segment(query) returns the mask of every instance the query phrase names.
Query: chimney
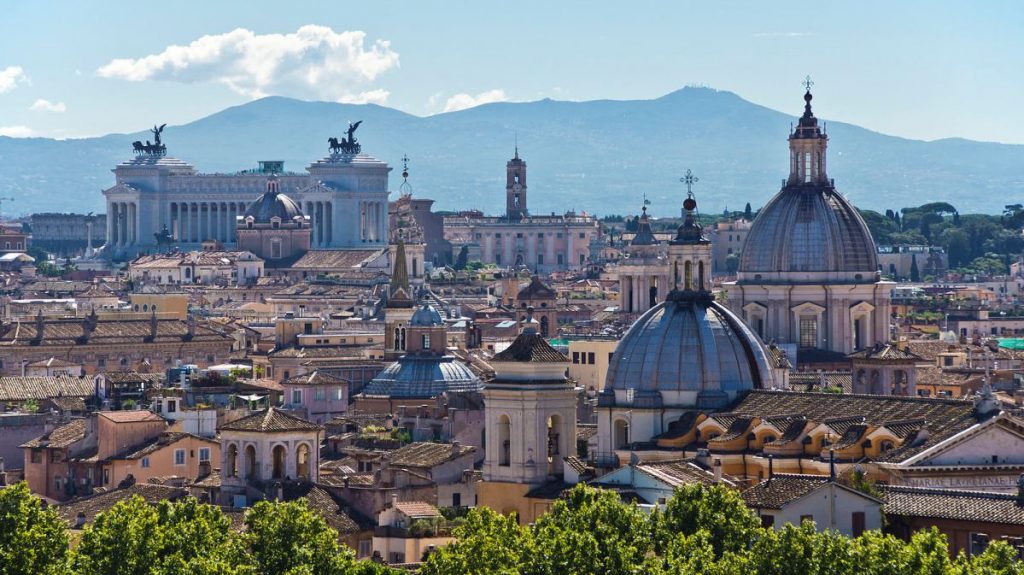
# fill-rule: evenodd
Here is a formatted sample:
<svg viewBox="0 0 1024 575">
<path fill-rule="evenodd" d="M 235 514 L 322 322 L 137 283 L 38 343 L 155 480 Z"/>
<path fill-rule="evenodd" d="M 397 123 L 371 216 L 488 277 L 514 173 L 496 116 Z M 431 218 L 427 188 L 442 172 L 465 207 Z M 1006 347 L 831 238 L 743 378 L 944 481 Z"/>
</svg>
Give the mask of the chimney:
<svg viewBox="0 0 1024 575">
<path fill-rule="evenodd" d="M 278 501 L 283 501 L 283 483 L 279 482 L 276 485 L 276 497 Z"/>
<path fill-rule="evenodd" d="M 835 459 L 834 450 L 830 448 L 829 453 L 830 479 L 830 481 L 836 481 L 836 474 Z"/>
<path fill-rule="evenodd" d="M 453 458 L 457 457 L 461 455 L 461 445 L 459 441 L 453 441 L 451 445 L 452 447 L 451 454 Z"/>
<path fill-rule="evenodd" d="M 86 515 L 84 511 L 80 511 L 77 515 L 75 521 L 75 528 L 79 529 L 83 528 L 86 523 Z"/>
<path fill-rule="evenodd" d="M 150 337 L 151 341 L 155 341 L 157 336 L 158 326 L 158 322 L 155 307 L 151 313 L 150 322 Z"/>
<path fill-rule="evenodd" d="M 42 312 L 42 309 L 40 308 L 37 313 L 36 317 L 35 322 L 36 333 L 33 341 L 40 342 L 43 340 L 45 332 L 45 323 Z"/>
<path fill-rule="evenodd" d="M 397 505 L 398 501 L 398 496 L 397 492 L 391 494 L 391 508 L 393 508 Z"/>
<path fill-rule="evenodd" d="M 198 474 L 197 479 L 202 479 L 208 477 L 211 473 L 211 461 L 200 461 L 198 469 Z"/>
<path fill-rule="evenodd" d="M 715 483 L 720 483 L 722 480 L 722 470 L 721 463 L 720 459 L 714 459 L 713 469 L 714 479 Z"/>
<path fill-rule="evenodd" d="M 774 473 L 773 464 L 774 459 L 772 454 L 768 454 L 768 482 L 770 483 L 773 478 Z"/>
</svg>

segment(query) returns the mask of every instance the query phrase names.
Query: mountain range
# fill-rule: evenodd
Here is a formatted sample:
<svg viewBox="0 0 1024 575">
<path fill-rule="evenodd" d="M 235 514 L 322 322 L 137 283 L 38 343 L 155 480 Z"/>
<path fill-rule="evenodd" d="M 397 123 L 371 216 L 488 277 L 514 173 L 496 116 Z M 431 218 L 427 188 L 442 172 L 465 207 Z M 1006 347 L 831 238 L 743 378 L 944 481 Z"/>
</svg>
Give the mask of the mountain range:
<svg viewBox="0 0 1024 575">
<path fill-rule="evenodd" d="M 788 170 L 787 134 L 796 117 L 752 103 L 732 93 L 705 88 L 685 88 L 652 100 L 566 102 L 547 99 L 533 102 L 488 104 L 461 111 L 420 117 L 374 104 L 355 105 L 268 97 L 232 107 L 184 125 L 167 127 L 162 136 L 170 155 L 189 162 L 202 172 L 232 172 L 255 167 L 258 160 L 284 160 L 286 168 L 295 172 L 327 154 L 327 137 L 342 137 L 348 120 L 364 120 L 356 134 L 365 152 L 392 164 L 391 190 L 399 190 L 402 155 L 411 157 L 409 182 L 415 196 L 436 199 L 435 211 L 476 208 L 494 214 L 504 210 L 504 165 L 516 147 L 528 164 L 529 209 L 536 214 L 574 210 L 604 215 L 637 213 L 646 194 L 653 215 L 676 216 L 686 191 L 678 179 L 689 168 L 701 179 L 693 189 L 703 211 L 742 209 L 746 201 L 758 208 L 777 191 Z M 1000 212 L 1004 205 L 1024 200 L 1024 146 L 951 139 L 926 142 L 890 136 L 845 123 L 826 120 L 829 139 L 828 171 L 840 191 L 861 208 L 880 210 L 916 206 L 929 201 L 949 201 L 963 213 Z M 0 137 L 0 196 L 17 198 L 5 207 L 9 213 L 104 211 L 101 190 L 113 184 L 112 167 L 131 157 L 131 142 L 153 137 L 145 132 L 66 140 Z M 794 98 L 793 114 L 802 113 L 803 103 L 799 93 Z M 828 103 L 815 101 L 815 112 L 821 119 Z"/>
</svg>

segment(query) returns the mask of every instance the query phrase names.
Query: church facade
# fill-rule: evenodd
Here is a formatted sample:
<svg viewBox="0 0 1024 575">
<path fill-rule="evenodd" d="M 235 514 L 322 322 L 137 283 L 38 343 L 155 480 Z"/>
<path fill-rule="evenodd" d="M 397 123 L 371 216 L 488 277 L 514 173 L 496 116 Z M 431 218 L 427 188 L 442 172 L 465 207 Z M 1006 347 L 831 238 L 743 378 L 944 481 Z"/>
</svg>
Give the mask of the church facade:
<svg viewBox="0 0 1024 575">
<path fill-rule="evenodd" d="M 103 191 L 107 205 L 106 257 L 123 260 L 158 247 L 156 236 L 166 230 L 171 242 L 184 250 L 198 249 L 204 240 L 215 240 L 232 247 L 237 241 L 236 223 L 253 201 L 263 193 L 269 176 L 275 174 L 279 191 L 294 200 L 310 221 L 311 247 L 316 249 L 375 248 L 386 246 L 388 241 L 388 175 L 391 169 L 385 162 L 361 153 L 339 153 L 335 152 L 308 165 L 302 173 L 286 172 L 282 161 L 260 161 L 258 169 L 241 171 L 233 174 L 201 173 L 185 161 L 164 155 L 137 151 L 135 157 L 114 167 L 115 185 Z"/>
</svg>

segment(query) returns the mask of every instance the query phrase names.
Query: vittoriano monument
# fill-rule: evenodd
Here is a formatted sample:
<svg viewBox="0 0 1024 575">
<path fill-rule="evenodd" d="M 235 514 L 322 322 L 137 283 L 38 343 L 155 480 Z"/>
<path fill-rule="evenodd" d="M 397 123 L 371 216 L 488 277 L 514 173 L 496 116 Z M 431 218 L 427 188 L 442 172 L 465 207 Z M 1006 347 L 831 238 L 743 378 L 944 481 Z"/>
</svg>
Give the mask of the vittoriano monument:
<svg viewBox="0 0 1024 575">
<path fill-rule="evenodd" d="M 328 138 L 330 152 L 333 154 L 350 155 L 355 155 L 361 153 L 361 146 L 353 135 L 363 121 L 358 121 L 354 123 L 349 122 L 347 132 L 347 137 L 340 141 L 335 137 Z"/>
<path fill-rule="evenodd" d="M 161 134 L 167 124 L 165 123 L 150 130 L 154 137 L 156 143 L 151 143 L 148 139 L 144 144 L 140 141 L 133 142 L 133 150 L 136 155 L 166 156 L 166 147 L 161 140 Z"/>
</svg>

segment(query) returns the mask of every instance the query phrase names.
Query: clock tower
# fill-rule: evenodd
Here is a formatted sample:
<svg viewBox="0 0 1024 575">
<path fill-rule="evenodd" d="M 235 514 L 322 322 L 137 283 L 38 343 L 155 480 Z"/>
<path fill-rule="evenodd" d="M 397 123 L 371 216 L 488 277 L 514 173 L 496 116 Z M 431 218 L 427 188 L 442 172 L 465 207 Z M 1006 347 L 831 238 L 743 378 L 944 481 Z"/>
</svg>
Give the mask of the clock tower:
<svg viewBox="0 0 1024 575">
<path fill-rule="evenodd" d="M 509 220 L 519 220 L 529 216 L 527 204 L 526 163 L 518 156 L 518 147 L 516 147 L 514 158 L 507 162 L 507 181 L 506 186 L 507 206 L 506 215 Z"/>
</svg>

